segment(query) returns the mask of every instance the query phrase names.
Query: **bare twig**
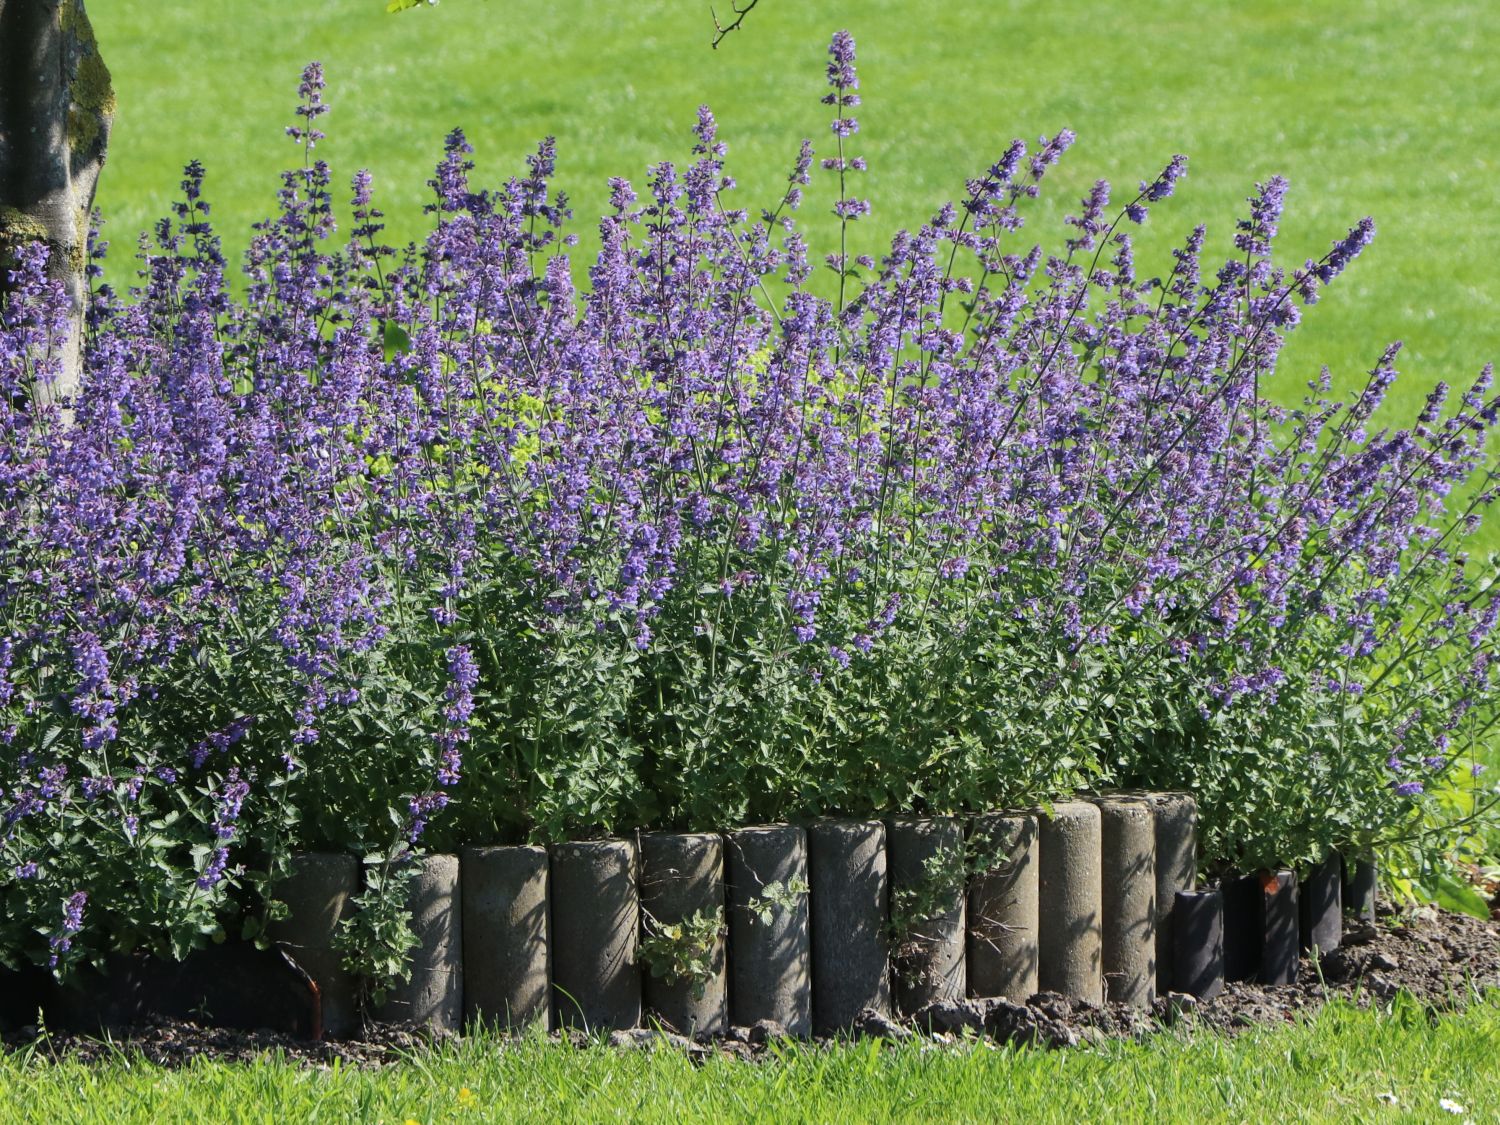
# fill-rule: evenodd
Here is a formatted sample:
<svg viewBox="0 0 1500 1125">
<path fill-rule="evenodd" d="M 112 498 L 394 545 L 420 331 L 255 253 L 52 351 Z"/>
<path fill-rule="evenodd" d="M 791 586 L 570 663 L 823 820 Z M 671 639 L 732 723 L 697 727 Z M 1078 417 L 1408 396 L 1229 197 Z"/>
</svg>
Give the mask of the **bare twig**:
<svg viewBox="0 0 1500 1125">
<path fill-rule="evenodd" d="M 731 0 L 731 10 L 735 17 L 732 22 L 725 24 L 721 23 L 715 10 L 711 7 L 711 15 L 714 25 L 715 34 L 711 44 L 712 49 L 716 49 L 720 43 L 727 35 L 741 27 L 746 17 L 758 4 L 760 0 L 747 0 L 742 7 L 738 0 Z"/>
</svg>

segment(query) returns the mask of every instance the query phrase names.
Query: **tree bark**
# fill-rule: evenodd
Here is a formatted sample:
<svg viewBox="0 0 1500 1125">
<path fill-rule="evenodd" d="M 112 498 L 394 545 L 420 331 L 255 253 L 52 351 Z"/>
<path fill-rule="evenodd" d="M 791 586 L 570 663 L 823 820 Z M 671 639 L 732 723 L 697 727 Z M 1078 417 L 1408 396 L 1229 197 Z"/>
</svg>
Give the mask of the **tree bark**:
<svg viewBox="0 0 1500 1125">
<path fill-rule="evenodd" d="M 50 274 L 64 285 L 72 307 L 72 327 L 67 340 L 57 342 L 63 357 L 62 372 L 54 386 L 42 390 L 53 400 L 72 396 L 78 387 L 81 370 L 83 322 L 88 292 L 85 270 L 90 217 L 98 179 L 105 157 L 115 105 L 110 76 L 96 43 L 83 0 L 0 0 L 0 260 L 9 259 L 16 245 L 41 240 L 48 245 Z"/>
</svg>

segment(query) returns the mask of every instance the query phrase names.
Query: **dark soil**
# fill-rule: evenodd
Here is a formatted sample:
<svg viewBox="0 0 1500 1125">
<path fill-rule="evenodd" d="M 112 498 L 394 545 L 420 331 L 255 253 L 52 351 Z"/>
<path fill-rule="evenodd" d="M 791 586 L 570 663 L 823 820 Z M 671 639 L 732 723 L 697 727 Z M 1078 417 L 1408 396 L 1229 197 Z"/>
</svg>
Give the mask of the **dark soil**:
<svg viewBox="0 0 1500 1125">
<path fill-rule="evenodd" d="M 1114 1005 L 1078 1004 L 1056 994 L 1038 994 L 1022 1005 L 996 998 L 933 1006 L 914 1019 L 897 1022 L 867 1011 L 856 1032 L 896 1040 L 922 1034 L 947 1042 L 972 1033 L 1000 1041 L 1059 1046 L 1145 1036 L 1165 1025 L 1178 1024 L 1232 1033 L 1258 1025 L 1280 1025 L 1315 1010 L 1331 998 L 1345 998 L 1361 1006 L 1384 1005 L 1403 990 L 1431 1011 L 1456 1010 L 1487 989 L 1500 988 L 1500 923 L 1426 908 L 1403 916 L 1384 916 L 1378 924 L 1346 928 L 1342 947 L 1318 963 L 1302 960 L 1296 982 L 1285 987 L 1233 982 L 1211 1003 L 1178 994 L 1159 999 L 1151 1013 Z M 109 1039 L 24 1028 L 3 1038 L 5 1052 L 30 1052 L 35 1057 L 97 1062 L 131 1053 L 168 1068 L 182 1066 L 201 1056 L 222 1062 L 246 1062 L 270 1052 L 305 1066 L 326 1067 L 334 1063 L 370 1067 L 397 1062 L 446 1038 L 392 1026 L 373 1026 L 360 1038 L 313 1042 L 282 1034 L 209 1028 L 181 1020 L 111 1030 Z M 736 1028 L 714 1043 L 696 1044 L 665 1031 L 639 1030 L 611 1034 L 611 1045 L 627 1050 L 667 1043 L 700 1058 L 716 1053 L 751 1059 L 761 1057 L 784 1032 L 772 1023 L 751 1028 Z M 580 1047 L 590 1040 L 578 1033 L 553 1036 Z"/>
</svg>

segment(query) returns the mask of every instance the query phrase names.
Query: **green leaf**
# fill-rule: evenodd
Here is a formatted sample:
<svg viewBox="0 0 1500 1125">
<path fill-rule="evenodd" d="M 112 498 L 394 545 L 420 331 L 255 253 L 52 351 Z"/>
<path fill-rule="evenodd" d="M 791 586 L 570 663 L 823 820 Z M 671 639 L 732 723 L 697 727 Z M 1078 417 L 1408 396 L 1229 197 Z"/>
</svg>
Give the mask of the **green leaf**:
<svg viewBox="0 0 1500 1125">
<path fill-rule="evenodd" d="M 1471 885 L 1448 874 L 1438 876 L 1423 889 L 1436 904 L 1446 909 L 1486 920 L 1490 919 L 1490 910 L 1485 900 Z"/>
<path fill-rule="evenodd" d="M 383 334 L 384 358 L 388 363 L 398 354 L 405 354 L 411 350 L 412 342 L 406 330 L 394 321 L 385 321 Z M 398 3 L 405 7 L 414 6 L 419 0 L 392 0 L 393 5 Z M 399 10 L 389 6 L 387 10 Z"/>
</svg>

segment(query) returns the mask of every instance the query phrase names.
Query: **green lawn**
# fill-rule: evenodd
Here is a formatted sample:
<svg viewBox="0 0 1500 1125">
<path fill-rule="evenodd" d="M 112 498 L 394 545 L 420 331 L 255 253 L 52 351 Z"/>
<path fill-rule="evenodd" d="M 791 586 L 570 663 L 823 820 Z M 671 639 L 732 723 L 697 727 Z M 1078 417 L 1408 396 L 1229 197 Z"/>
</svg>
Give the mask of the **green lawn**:
<svg viewBox="0 0 1500 1125">
<path fill-rule="evenodd" d="M 1465 381 L 1500 352 L 1500 208 L 1495 186 L 1500 167 L 1500 74 L 1491 50 L 1500 19 L 1489 0 L 1259 0 L 1164 0 L 1148 5 L 1092 0 L 998 0 L 985 4 L 764 0 L 737 33 L 712 52 L 707 0 L 447 0 L 436 8 L 386 16 L 383 0 L 267 4 L 263 0 L 111 0 L 91 8 L 120 96 L 114 146 L 99 197 L 118 249 L 169 206 L 184 161 L 199 156 L 210 167 L 209 191 L 231 248 L 243 246 L 248 223 L 270 207 L 278 170 L 296 154 L 284 136 L 301 64 L 320 58 L 330 77 L 327 154 L 344 178 L 360 165 L 372 168 L 393 229 L 404 239 L 421 233 L 424 186 L 446 130 L 462 124 L 475 144 L 482 177 L 506 176 L 538 137 L 555 133 L 583 232 L 592 232 L 610 174 L 640 178 L 649 161 L 685 156 L 695 105 L 714 107 L 748 203 L 772 201 L 801 136 L 828 137 L 822 91 L 824 52 L 831 31 L 847 25 L 858 40 L 865 100 L 859 144 L 871 161 L 867 186 L 876 208 L 857 249 L 873 249 L 899 225 L 917 223 L 998 155 L 1008 140 L 1071 127 L 1081 135 L 1041 212 L 1046 235 L 1098 175 L 1131 188 L 1180 150 L 1193 158 L 1185 189 L 1151 221 L 1156 238 L 1177 240 L 1198 220 L 1224 246 L 1252 182 L 1280 171 L 1293 180 L 1283 246 L 1289 262 L 1320 252 L 1360 216 L 1374 214 L 1380 232 L 1370 253 L 1309 319 L 1283 363 L 1281 391 L 1295 390 L 1326 361 L 1342 384 L 1352 381 L 1393 337 L 1408 342 L 1402 398 L 1409 407 L 1435 380 Z M 826 190 L 808 210 L 826 212 Z"/>
<path fill-rule="evenodd" d="M 1257 1030 L 1232 1041 L 1206 1032 L 1193 1038 L 1167 1033 L 1138 1044 L 1119 1043 L 1059 1052 L 999 1050 L 976 1044 L 938 1050 L 917 1041 L 892 1049 L 872 1040 L 830 1050 L 788 1047 L 778 1059 L 757 1065 L 719 1058 L 698 1067 L 676 1052 L 626 1053 L 604 1049 L 576 1051 L 531 1041 L 511 1050 L 480 1040 L 413 1057 L 407 1064 L 377 1071 L 297 1069 L 271 1059 L 248 1066 L 196 1062 L 187 1070 L 167 1071 L 129 1057 L 98 1066 L 0 1060 L 0 1118 L 52 1122 L 108 1120 L 114 1125 L 178 1122 L 450 1121 L 811 1122 L 1108 1121 L 1112 1122 L 1315 1121 L 1479 1121 L 1500 1119 L 1500 999 L 1491 999 L 1462 1018 L 1428 1019 L 1413 1006 L 1384 1017 L 1342 1006 L 1330 1007 L 1309 1023 L 1276 1030 Z M 1461 1114 L 1443 1109 L 1443 1098 L 1464 1108 Z"/>
</svg>

